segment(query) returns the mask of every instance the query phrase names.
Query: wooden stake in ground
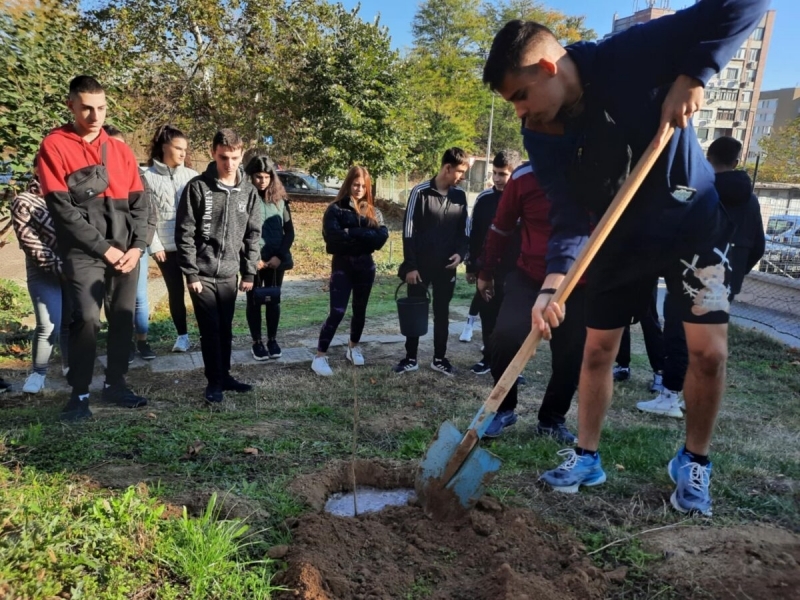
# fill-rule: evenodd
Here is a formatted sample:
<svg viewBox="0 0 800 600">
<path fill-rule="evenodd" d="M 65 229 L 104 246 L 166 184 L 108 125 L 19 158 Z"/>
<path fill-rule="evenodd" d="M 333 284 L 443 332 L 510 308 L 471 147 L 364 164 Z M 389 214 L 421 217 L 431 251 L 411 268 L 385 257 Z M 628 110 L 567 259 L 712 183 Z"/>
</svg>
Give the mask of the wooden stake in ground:
<svg viewBox="0 0 800 600">
<path fill-rule="evenodd" d="M 352 454 L 351 465 L 353 489 L 354 517 L 358 515 L 357 500 L 356 473 L 355 467 L 357 455 L 357 444 L 358 422 L 359 415 L 357 391 L 357 380 L 356 369 L 353 369 L 353 382 L 354 400 L 353 423 L 353 431 Z"/>
</svg>

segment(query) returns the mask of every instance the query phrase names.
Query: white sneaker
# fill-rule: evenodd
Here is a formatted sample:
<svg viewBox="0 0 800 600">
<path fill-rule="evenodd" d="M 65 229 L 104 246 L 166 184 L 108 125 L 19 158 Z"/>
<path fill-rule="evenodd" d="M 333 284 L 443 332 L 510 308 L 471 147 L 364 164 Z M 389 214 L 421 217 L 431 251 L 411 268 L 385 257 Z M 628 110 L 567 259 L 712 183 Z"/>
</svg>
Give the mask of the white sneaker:
<svg viewBox="0 0 800 600">
<path fill-rule="evenodd" d="M 346 354 L 346 359 L 351 362 L 355 366 L 363 366 L 365 362 L 364 358 L 359 346 L 352 347 L 348 347 Z"/>
<path fill-rule="evenodd" d="M 655 400 L 638 402 L 637 407 L 640 411 L 655 414 L 677 418 L 683 418 L 683 413 L 680 407 L 680 401 L 679 394 L 670 390 L 664 389 Z"/>
<path fill-rule="evenodd" d="M 470 342 L 472 338 L 473 334 L 473 326 L 471 323 L 467 322 L 464 327 L 460 335 L 459 340 L 462 342 Z"/>
<path fill-rule="evenodd" d="M 176 341 L 173 347 L 172 352 L 187 352 L 190 348 L 190 342 L 188 334 L 184 334 L 177 337 Z"/>
<path fill-rule="evenodd" d="M 70 369 L 69 366 L 64 366 L 66 367 L 62 367 L 62 375 L 66 378 L 68 374 Z"/>
<path fill-rule="evenodd" d="M 41 392 L 44 387 L 45 381 L 45 376 L 34 372 L 29 375 L 22 389 L 23 393 L 36 394 Z"/>
<path fill-rule="evenodd" d="M 311 369 L 316 373 L 321 376 L 329 377 L 328 376 L 333 376 L 333 372 L 329 365 L 327 356 L 320 357 L 315 357 L 312 362 Z"/>
</svg>

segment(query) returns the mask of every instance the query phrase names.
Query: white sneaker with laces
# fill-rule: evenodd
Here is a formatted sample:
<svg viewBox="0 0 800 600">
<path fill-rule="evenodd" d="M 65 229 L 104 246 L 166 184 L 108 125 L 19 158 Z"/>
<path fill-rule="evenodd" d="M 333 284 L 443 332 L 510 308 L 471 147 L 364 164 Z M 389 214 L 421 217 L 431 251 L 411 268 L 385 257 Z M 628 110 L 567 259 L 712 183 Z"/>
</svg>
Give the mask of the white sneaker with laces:
<svg viewBox="0 0 800 600">
<path fill-rule="evenodd" d="M 683 418 L 683 413 L 680 407 L 680 398 L 678 393 L 665 389 L 659 393 L 658 397 L 650 401 L 637 402 L 637 408 L 643 412 L 676 418 Z"/>
<path fill-rule="evenodd" d="M 176 341 L 173 347 L 172 352 L 187 352 L 190 348 L 190 342 L 188 334 L 184 334 L 177 337 Z"/>
<path fill-rule="evenodd" d="M 363 366 L 365 362 L 363 355 L 359 346 L 352 347 L 348 347 L 346 354 L 346 359 L 350 362 L 355 366 Z"/>
<path fill-rule="evenodd" d="M 29 375 L 22 389 L 23 393 L 36 394 L 41 392 L 44 387 L 45 381 L 45 376 L 34 372 Z"/>
<path fill-rule="evenodd" d="M 312 371 L 313 371 L 319 375 L 327 377 L 333 375 L 333 372 L 329 365 L 327 356 L 318 356 L 313 359 L 311 367 Z"/>
<path fill-rule="evenodd" d="M 461 334 L 460 333 L 459 341 L 464 342 L 470 342 L 472 338 L 473 334 L 473 325 L 469 322 L 467 322 L 464 327 Z"/>
</svg>

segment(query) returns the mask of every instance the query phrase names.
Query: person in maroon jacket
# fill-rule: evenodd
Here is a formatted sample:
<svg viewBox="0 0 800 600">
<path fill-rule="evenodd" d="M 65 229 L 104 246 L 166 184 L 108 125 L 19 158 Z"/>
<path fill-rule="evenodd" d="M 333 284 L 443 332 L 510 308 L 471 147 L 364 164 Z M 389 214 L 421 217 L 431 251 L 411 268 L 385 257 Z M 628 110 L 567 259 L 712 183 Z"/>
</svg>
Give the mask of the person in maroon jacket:
<svg viewBox="0 0 800 600">
<path fill-rule="evenodd" d="M 504 190 L 493 222 L 487 235 L 478 276 L 478 289 L 487 301 L 496 295 L 494 287 L 495 273 L 502 264 L 513 235 L 520 223 L 522 239 L 521 250 L 515 269 L 505 279 L 504 296 L 493 334 L 489 342 L 491 372 L 496 384 L 521 346 L 531 329 L 531 311 L 539 294 L 553 292 L 541 289 L 546 273 L 546 254 L 551 227 L 548 219 L 551 203 L 537 182 L 529 163 L 525 163 L 514 171 Z M 562 443 L 573 445 L 577 439 L 565 426 L 565 416 L 578 385 L 586 332 L 584 314 L 584 288 L 579 284 L 565 303 L 571 318 L 554 330 L 550 342 L 552 372 L 538 415 L 537 434 L 552 437 Z M 517 422 L 516 408 L 518 382 L 509 391 L 484 437 L 498 437 L 503 429 Z"/>
<path fill-rule="evenodd" d="M 130 342 L 133 334 L 133 316 L 140 259 L 146 247 L 148 209 L 135 157 L 125 143 L 110 137 L 103 129 L 107 109 L 104 89 L 94 78 L 83 75 L 71 80 L 67 105 L 74 118 L 73 122 L 52 131 L 42 142 L 39 155 L 39 177 L 46 204 L 52 217 L 73 307 L 69 338 L 69 366 L 68 379 L 73 392 L 60 417 L 65 421 L 75 421 L 91 417 L 89 406 L 89 392 L 96 356 L 97 336 L 100 326 L 100 309 L 107 296 L 108 344 L 108 360 L 102 399 L 121 406 L 134 408 L 146 405 L 147 400 L 133 392 L 125 383 Z M 88 177 L 93 167 L 95 178 Z"/>
</svg>

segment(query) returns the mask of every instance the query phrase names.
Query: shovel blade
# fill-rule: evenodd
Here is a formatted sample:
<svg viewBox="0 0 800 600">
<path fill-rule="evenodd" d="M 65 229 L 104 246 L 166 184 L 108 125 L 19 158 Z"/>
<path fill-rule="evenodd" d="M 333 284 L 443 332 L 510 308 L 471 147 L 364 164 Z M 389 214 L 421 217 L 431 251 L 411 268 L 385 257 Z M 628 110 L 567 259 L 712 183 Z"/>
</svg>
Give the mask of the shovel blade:
<svg viewBox="0 0 800 600">
<path fill-rule="evenodd" d="M 483 495 L 486 486 L 502 464 L 498 457 L 481 448 L 475 448 L 468 456 L 462 466 L 449 482 L 440 481 L 449 462 L 464 436 L 451 422 L 445 421 L 440 427 L 436 437 L 428 449 L 420 464 L 416 484 L 418 494 L 423 500 L 431 496 L 425 493 L 432 486 L 440 487 L 444 486 L 457 496 L 459 504 L 464 508 L 469 508 Z"/>
</svg>

